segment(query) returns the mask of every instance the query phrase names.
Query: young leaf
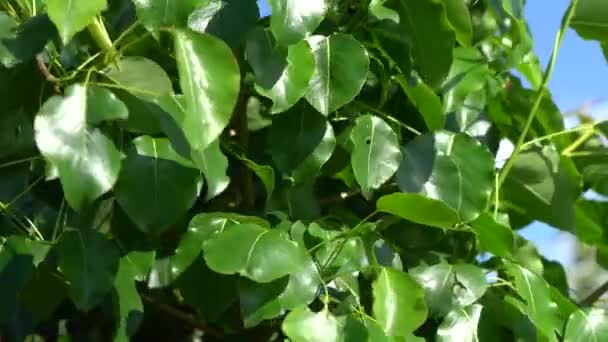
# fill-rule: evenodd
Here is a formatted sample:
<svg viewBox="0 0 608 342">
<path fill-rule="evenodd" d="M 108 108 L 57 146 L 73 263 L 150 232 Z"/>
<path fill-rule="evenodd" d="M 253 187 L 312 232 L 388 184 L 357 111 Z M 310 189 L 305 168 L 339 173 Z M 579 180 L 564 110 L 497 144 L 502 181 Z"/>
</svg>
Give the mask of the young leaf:
<svg viewBox="0 0 608 342">
<path fill-rule="evenodd" d="M 269 4 L 271 8 L 272 14 L 270 21 L 270 27 L 279 44 L 284 45 L 294 44 L 303 39 L 315 31 L 323 19 L 327 8 L 326 0 L 311 0 L 303 2 L 298 0 L 269 0 Z"/>
<path fill-rule="evenodd" d="M 208 34 L 203 34 L 188 30 L 175 30 L 175 50 L 180 83 L 185 99 L 184 134 L 194 150 L 203 150 L 217 139 L 229 122 L 239 94 L 240 86 L 240 73 L 238 64 L 229 47 L 222 41 Z"/>
<path fill-rule="evenodd" d="M 63 234 L 58 248 L 59 260 L 59 265 L 63 273 L 70 284 L 69 293 L 70 297 L 78 309 L 86 312 L 98 305 L 112 288 L 119 264 L 119 253 L 115 246 L 100 233 L 91 229 L 68 229 Z"/>
<path fill-rule="evenodd" d="M 460 222 L 460 219 L 457 212 L 452 209 L 442 202 L 418 194 L 406 193 L 394 193 L 394 194 L 383 196 L 377 202 L 377 210 L 394 215 L 413 222 L 439 228 L 450 229 Z"/>
<path fill-rule="evenodd" d="M 470 264 L 457 264 L 453 265 L 445 263 L 441 263 L 431 266 L 427 266 L 423 265 L 409 270 L 409 272 L 425 290 L 425 296 L 428 307 L 431 311 L 439 316 L 443 316 L 453 309 L 461 307 L 465 307 L 472 304 L 482 297 L 488 286 L 482 269 Z"/>
<path fill-rule="evenodd" d="M 83 208 L 108 191 L 115 185 L 120 169 L 120 154 L 114 145 L 100 130 L 87 128 L 88 112 L 94 113 L 101 110 L 112 110 L 112 106 L 97 108 L 88 108 L 87 90 L 81 85 L 77 84 L 67 88 L 65 97 L 56 96 L 52 97 L 43 105 L 34 122 L 36 144 L 43 155 L 57 168 L 66 199 L 71 206 L 78 210 Z"/>
<path fill-rule="evenodd" d="M 155 139 L 147 136 L 143 136 L 133 140 L 133 146 L 128 149 L 126 158 L 123 162 L 122 170 L 115 191 L 117 201 L 136 225 L 143 231 L 153 234 L 157 234 L 161 232 L 187 212 L 194 204 L 202 187 L 202 178 L 199 171 L 195 169 L 193 164 L 176 153 L 172 148 L 168 140 L 160 138 Z"/>
<path fill-rule="evenodd" d="M 399 147 L 399 142 L 397 136 L 389 125 L 380 118 L 372 115 L 364 115 L 356 119 L 356 124 L 351 133 L 351 138 L 354 145 L 351 158 L 351 162 L 355 177 L 357 181 L 360 185 L 364 193 L 368 193 L 373 190 L 379 188 L 392 177 L 397 170 L 402 156 Z"/>
<path fill-rule="evenodd" d="M 391 268 L 383 267 L 377 278 L 372 285 L 373 289 L 373 313 L 376 320 L 385 332 L 390 336 L 399 336 L 403 337 L 408 336 L 414 332 L 427 318 L 427 308 L 424 302 L 424 293 L 422 289 L 411 276 L 406 273 Z"/>
<path fill-rule="evenodd" d="M 485 147 L 468 135 L 442 131 L 431 134 L 427 134 L 416 138 L 405 147 L 401 164 L 397 173 L 397 183 L 402 191 L 423 194 L 430 198 L 441 201 L 458 213 L 460 220 L 465 222 L 473 220 L 485 209 L 494 185 L 494 158 Z"/>
<path fill-rule="evenodd" d="M 356 39 L 349 35 L 339 33 L 326 37 L 316 35 L 307 39 L 312 49 L 315 60 L 316 69 L 311 81 L 306 97 L 309 103 L 319 111 L 326 116 L 353 100 L 360 92 L 366 79 L 369 67 L 369 57 L 366 50 Z"/>
<path fill-rule="evenodd" d="M 50 18 L 56 26 L 58 30 L 63 43 L 66 44 L 71 40 L 74 35 L 82 30 L 92 22 L 97 15 L 107 8 L 107 0 L 72 0 L 68 1 L 62 0 L 47 0 L 47 10 Z"/>
<path fill-rule="evenodd" d="M 297 245 L 292 241 L 285 238 L 279 231 L 266 229 L 253 224 L 237 224 L 215 235 L 203 243 L 204 256 L 207 263 L 212 270 L 222 274 L 231 274 L 238 273 L 260 283 L 266 283 L 281 278 L 298 270 L 302 264 L 306 262 Z"/>
<path fill-rule="evenodd" d="M 273 101 L 272 114 L 284 112 L 291 107 L 306 94 L 311 79 L 315 70 L 314 58 L 311 48 L 305 40 L 296 44 L 290 45 L 287 49 L 276 46 L 274 37 L 269 31 L 258 28 L 249 34 L 249 38 L 247 42 L 246 55 L 248 61 L 252 67 L 256 76 L 256 89 L 260 94 L 269 98 Z"/>
</svg>

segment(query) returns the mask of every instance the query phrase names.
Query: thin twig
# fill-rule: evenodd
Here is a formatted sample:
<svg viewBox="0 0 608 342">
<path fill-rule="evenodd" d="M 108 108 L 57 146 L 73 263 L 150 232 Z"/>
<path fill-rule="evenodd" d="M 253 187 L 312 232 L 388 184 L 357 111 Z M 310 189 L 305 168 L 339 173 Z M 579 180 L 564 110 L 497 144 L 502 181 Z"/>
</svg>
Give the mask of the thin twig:
<svg viewBox="0 0 608 342">
<path fill-rule="evenodd" d="M 219 338 L 223 337 L 223 333 L 210 327 L 207 323 L 201 320 L 195 318 L 194 316 L 164 303 L 160 302 L 151 296 L 144 294 L 140 294 L 141 298 L 147 303 L 156 307 L 160 310 L 186 324 L 191 328 L 200 330 L 213 336 Z"/>
<path fill-rule="evenodd" d="M 591 306 L 597 301 L 607 292 L 608 292 L 608 281 L 606 281 L 594 291 L 580 302 L 579 305 L 583 307 Z"/>
<path fill-rule="evenodd" d="M 517 157 L 522 151 L 525 142 L 530 129 L 536 117 L 537 112 L 541 104 L 545 94 L 549 80 L 550 80 L 556 63 L 557 57 L 559 51 L 564 37 L 574 13 L 578 0 L 572 0 L 564 16 L 559 30 L 556 36 L 550 61 L 544 73 L 542 82 L 540 86 L 524 127 L 518 139 L 513 152 L 505 164 L 499 176 L 498 184 L 499 188 L 504 182 L 514 164 Z"/>
</svg>

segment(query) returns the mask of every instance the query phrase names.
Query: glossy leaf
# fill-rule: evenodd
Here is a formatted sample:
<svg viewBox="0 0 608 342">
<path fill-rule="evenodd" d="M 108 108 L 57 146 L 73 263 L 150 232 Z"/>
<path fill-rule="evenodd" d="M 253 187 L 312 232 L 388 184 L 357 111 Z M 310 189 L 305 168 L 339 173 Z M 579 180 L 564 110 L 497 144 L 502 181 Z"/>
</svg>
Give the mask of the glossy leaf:
<svg viewBox="0 0 608 342">
<path fill-rule="evenodd" d="M 87 113 L 86 118 L 89 125 L 97 125 L 102 122 L 116 120 L 127 120 L 129 112 L 125 104 L 113 94 L 110 90 L 97 86 L 91 86 L 87 88 L 87 95 L 86 99 Z"/>
<path fill-rule="evenodd" d="M 185 99 L 184 134 L 194 150 L 202 150 L 216 140 L 228 124 L 238 97 L 240 86 L 240 74 L 238 65 L 229 47 L 222 41 L 207 34 L 202 34 L 187 30 L 175 30 L 175 47 L 180 83 Z"/>
<path fill-rule="evenodd" d="M 78 210 L 90 204 L 97 198 L 111 189 L 116 182 L 120 168 L 120 154 L 114 145 L 101 131 L 87 127 L 88 112 L 94 113 L 103 108 L 88 108 L 87 90 L 82 86 L 77 84 L 67 88 L 65 97 L 55 96 L 50 98 L 42 107 L 36 117 L 34 125 L 37 145 L 42 154 L 57 168 L 67 201 L 74 208 Z M 108 110 L 112 110 L 112 106 L 103 107 Z"/>
<path fill-rule="evenodd" d="M 571 27 L 575 29 L 580 36 L 585 39 L 590 39 L 602 41 L 608 41 L 608 4 L 601 0 L 582 0 L 577 2 L 577 6 L 575 8 L 574 15 L 570 23 Z"/>
<path fill-rule="evenodd" d="M 275 230 L 269 230 L 253 224 L 240 224 L 235 225 L 204 242 L 203 247 L 205 260 L 210 268 L 218 273 L 227 274 L 238 273 L 255 281 L 263 283 L 278 279 L 298 270 L 300 265 L 306 260 L 301 254 L 297 244 L 287 239 L 279 232 Z"/>
<path fill-rule="evenodd" d="M 545 281 L 538 275 L 520 266 L 511 263 L 508 267 L 508 273 L 514 277 L 514 284 L 517 289 L 520 296 L 525 300 L 526 304 L 522 306 L 522 310 L 542 333 L 550 340 L 556 340 L 555 333 L 561 330 L 562 325 L 557 316 L 557 304 L 551 300 L 549 288 Z"/>
<path fill-rule="evenodd" d="M 350 102 L 359 94 L 365 82 L 369 67 L 369 57 L 364 47 L 352 36 L 344 34 L 335 34 L 328 37 L 318 36 L 318 35 L 308 38 L 308 43 L 312 49 L 316 67 L 306 98 L 311 105 L 324 115 L 328 115 Z"/>
<path fill-rule="evenodd" d="M 351 133 L 351 138 L 354 145 L 351 158 L 351 162 L 355 177 L 360 186 L 365 194 L 379 188 L 391 178 L 397 170 L 402 156 L 399 147 L 399 142 L 397 136 L 389 125 L 380 118 L 372 115 L 366 115 L 358 118 L 354 127 Z"/>
<path fill-rule="evenodd" d="M 273 106 L 271 110 L 273 114 L 284 112 L 291 107 L 306 94 L 311 79 L 315 70 L 314 57 L 307 42 L 303 41 L 285 48 L 276 46 L 275 39 L 269 31 L 261 29 L 257 29 L 250 33 L 247 43 L 246 56 L 256 75 L 256 90 L 273 101 Z"/>
<path fill-rule="evenodd" d="M 64 275 L 70 283 L 69 296 L 79 310 L 88 311 L 97 306 L 112 289 L 119 265 L 119 256 L 117 248 L 99 232 L 88 229 L 70 229 L 64 232 L 58 248 L 59 256 L 59 264 Z"/>
<path fill-rule="evenodd" d="M 46 0 L 48 14 L 50 18 L 56 26 L 63 42 L 67 44 L 75 34 L 82 30 L 92 22 L 97 15 L 107 8 L 107 0 L 73 0 L 69 1 L 57 0 Z"/>
<path fill-rule="evenodd" d="M 451 341 L 474 342 L 479 341 L 477 333 L 482 307 L 480 304 L 475 304 L 465 308 L 456 308 L 448 313 L 438 328 L 436 341 Z"/>
<path fill-rule="evenodd" d="M 493 157 L 485 147 L 467 135 L 440 131 L 433 134 L 427 134 L 416 138 L 405 147 L 401 164 L 397 173 L 397 183 L 402 191 L 422 194 L 430 198 L 441 201 L 458 213 L 460 221 L 472 221 L 485 209 L 494 185 L 494 164 Z"/>
<path fill-rule="evenodd" d="M 400 17 L 400 25 L 403 30 L 411 34 L 412 47 L 411 52 L 415 67 L 425 83 L 434 88 L 438 87 L 448 74 L 452 60 L 452 51 L 455 41 L 455 36 L 447 20 L 443 4 L 430 0 L 390 0 L 386 4 L 397 11 Z"/>
<path fill-rule="evenodd" d="M 380 198 L 377 203 L 377 207 L 378 211 L 385 212 L 410 221 L 417 223 L 439 228 L 450 229 L 460 222 L 460 219 L 457 212 L 452 209 L 442 202 L 418 194 L 406 193 L 394 193 L 396 194 L 387 195 Z"/>
<path fill-rule="evenodd" d="M 190 161 L 186 160 L 174 151 L 167 139 L 143 136 L 133 140 L 133 145 L 127 151 L 120 176 L 115 191 L 117 201 L 138 228 L 145 232 L 156 234 L 166 229 L 183 215 L 194 205 L 202 186 L 202 178 L 199 172 Z"/>
<path fill-rule="evenodd" d="M 272 14 L 270 22 L 270 28 L 280 45 L 288 45 L 296 43 L 314 32 L 323 19 L 327 8 L 327 0 L 312 0 L 304 2 L 296 0 L 270 0 L 268 3 L 271 8 Z"/>
<path fill-rule="evenodd" d="M 401 87 L 407 95 L 410 100 L 418 109 L 422 115 L 428 128 L 432 131 L 444 128 L 445 115 L 444 115 L 441 101 L 432 89 L 421 80 L 415 78 L 411 80 L 408 80 L 403 77 L 397 77 L 396 79 Z"/>
<path fill-rule="evenodd" d="M 586 341 L 601 341 L 608 338 L 608 316 L 604 310 L 600 309 L 591 309 L 587 311 L 579 310 L 573 313 L 570 317 L 567 324 L 564 337 L 565 341 L 579 342 Z"/>
<path fill-rule="evenodd" d="M 341 340 L 340 322 L 331 313 L 325 310 L 317 313 L 313 313 L 307 308 L 299 308 L 289 313 L 283 322 L 282 329 L 286 336 L 295 342 L 306 342 L 321 341 L 336 342 Z"/>
<path fill-rule="evenodd" d="M 373 311 L 374 317 L 385 332 L 390 336 L 408 336 L 427 320 L 427 308 L 424 302 L 424 293 L 422 289 L 411 276 L 406 273 L 390 268 L 382 268 L 377 278 L 372 285 L 374 298 Z"/>
<path fill-rule="evenodd" d="M 431 266 L 419 266 L 409 270 L 410 273 L 424 289 L 425 293 L 425 298 L 430 311 L 439 316 L 442 316 L 454 309 L 471 305 L 483 296 L 488 287 L 486 281 L 485 276 L 482 269 L 470 264 L 457 264 L 453 265 L 445 263 L 441 263 Z"/>
</svg>

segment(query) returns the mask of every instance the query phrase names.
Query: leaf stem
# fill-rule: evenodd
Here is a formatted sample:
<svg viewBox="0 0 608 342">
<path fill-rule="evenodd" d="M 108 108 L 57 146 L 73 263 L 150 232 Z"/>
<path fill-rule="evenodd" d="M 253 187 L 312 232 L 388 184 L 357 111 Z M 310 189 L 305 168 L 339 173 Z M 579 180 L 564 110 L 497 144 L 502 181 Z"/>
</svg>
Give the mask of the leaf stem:
<svg viewBox="0 0 608 342">
<path fill-rule="evenodd" d="M 593 129 L 586 132 L 565 149 L 563 150 L 562 154 L 566 156 L 568 156 L 582 145 L 596 133 L 595 129 Z"/>
<path fill-rule="evenodd" d="M 359 101 L 354 101 L 355 105 L 361 107 L 361 108 L 374 113 L 382 117 L 386 120 L 390 121 L 396 124 L 401 126 L 407 130 L 415 134 L 416 135 L 422 135 L 422 133 L 414 128 L 394 118 L 390 115 L 378 109 L 363 102 Z"/>
<path fill-rule="evenodd" d="M 499 176 L 498 184 L 499 188 L 504 182 L 514 164 L 517 157 L 522 151 L 526 139 L 533 122 L 534 122 L 537 112 L 541 104 L 546 91 L 548 83 L 554 70 L 558 54 L 564 37 L 573 16 L 578 0 L 572 0 L 564 16 L 559 30 L 556 36 L 550 61 L 545 70 L 541 84 L 538 90 L 536 98 L 531 108 L 525 125 L 518 139 L 513 152 L 505 164 Z"/>
<path fill-rule="evenodd" d="M 117 52 L 111 40 L 101 17 L 98 16 L 89 24 L 87 28 L 93 39 L 98 46 L 104 53 L 105 57 L 103 62 L 108 63 L 116 56 Z"/>
<path fill-rule="evenodd" d="M 573 128 L 550 134 L 533 139 L 526 142 L 522 145 L 522 150 L 536 143 L 554 138 L 559 136 L 566 135 L 582 131 L 586 131 L 591 130 L 591 132 L 595 132 L 594 131 L 595 124 L 590 124 L 586 125 L 583 125 Z M 564 152 L 568 149 L 569 148 L 565 148 Z"/>
</svg>

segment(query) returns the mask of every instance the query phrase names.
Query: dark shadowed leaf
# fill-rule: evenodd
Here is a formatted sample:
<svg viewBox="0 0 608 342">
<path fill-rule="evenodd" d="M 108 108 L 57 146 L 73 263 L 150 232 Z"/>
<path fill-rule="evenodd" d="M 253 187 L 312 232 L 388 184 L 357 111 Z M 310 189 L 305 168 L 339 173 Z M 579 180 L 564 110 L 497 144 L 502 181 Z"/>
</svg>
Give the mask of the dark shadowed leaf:
<svg viewBox="0 0 608 342">
<path fill-rule="evenodd" d="M 424 291 L 409 274 L 390 268 L 384 267 L 380 272 L 377 278 L 372 285 L 374 302 L 373 305 L 373 313 L 376 320 L 385 332 L 390 336 L 399 336 L 403 337 L 408 336 L 414 332 L 427 318 L 427 308 L 424 302 Z"/>
<path fill-rule="evenodd" d="M 306 96 L 309 103 L 325 116 L 353 100 L 360 92 L 365 82 L 369 67 L 369 58 L 366 50 L 356 39 L 349 35 L 343 34 L 335 34 L 328 37 L 315 35 L 307 39 L 312 49 L 315 60 L 316 69 Z"/>
<path fill-rule="evenodd" d="M 70 284 L 69 291 L 69 296 L 79 310 L 88 311 L 100 303 L 113 287 L 119 264 L 119 254 L 117 248 L 99 232 L 89 229 L 69 229 L 63 233 L 61 241 L 58 247 L 59 259 L 59 264 L 62 272 Z"/>
<path fill-rule="evenodd" d="M 193 205 L 200 192 L 202 184 L 202 178 L 199 171 L 195 169 L 193 164 L 176 153 L 172 148 L 168 139 L 142 136 L 133 141 L 133 145 L 127 150 L 120 176 L 115 189 L 117 201 L 136 225 L 145 232 L 156 234 L 166 229 L 188 211 Z"/>
<path fill-rule="evenodd" d="M 429 86 L 436 88 L 443 82 L 449 71 L 452 60 L 452 51 L 454 47 L 455 39 L 454 33 L 448 23 L 444 7 L 441 3 L 430 0 L 389 0 L 386 4 L 399 13 L 401 29 L 410 35 L 412 60 L 420 76 Z"/>
</svg>

